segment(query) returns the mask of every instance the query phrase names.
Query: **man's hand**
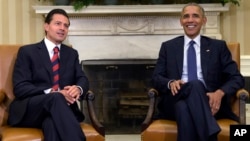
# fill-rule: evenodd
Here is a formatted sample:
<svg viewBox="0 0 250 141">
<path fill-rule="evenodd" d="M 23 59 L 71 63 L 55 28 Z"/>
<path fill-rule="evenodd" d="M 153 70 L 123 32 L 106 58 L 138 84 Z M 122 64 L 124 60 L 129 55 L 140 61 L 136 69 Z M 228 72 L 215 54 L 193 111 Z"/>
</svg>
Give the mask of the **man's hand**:
<svg viewBox="0 0 250 141">
<path fill-rule="evenodd" d="M 209 103 L 211 110 L 212 114 L 215 115 L 219 110 L 221 105 L 221 101 L 224 95 L 224 92 L 222 90 L 218 89 L 217 91 L 213 92 L 207 93 L 207 95 L 209 98 Z"/>
<path fill-rule="evenodd" d="M 76 85 L 71 85 L 73 86 L 65 86 L 63 90 L 60 91 L 64 96 L 66 100 L 69 104 L 73 104 L 77 99 L 79 99 L 81 91 L 80 90 Z"/>
<path fill-rule="evenodd" d="M 172 93 L 173 96 L 177 94 L 181 87 L 181 84 L 182 86 L 185 82 L 182 80 L 175 80 L 171 82 L 170 85 L 170 89 Z"/>
</svg>

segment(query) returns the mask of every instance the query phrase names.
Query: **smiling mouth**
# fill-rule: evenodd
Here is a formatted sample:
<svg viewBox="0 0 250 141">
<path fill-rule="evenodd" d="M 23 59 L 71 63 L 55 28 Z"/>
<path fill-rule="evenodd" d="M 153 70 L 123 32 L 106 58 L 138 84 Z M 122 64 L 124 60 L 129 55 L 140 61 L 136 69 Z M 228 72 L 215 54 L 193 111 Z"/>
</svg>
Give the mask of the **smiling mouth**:
<svg viewBox="0 0 250 141">
<path fill-rule="evenodd" d="M 196 28 L 195 27 L 195 25 L 187 25 L 186 27 L 190 29 Z"/>
<path fill-rule="evenodd" d="M 56 33 L 60 36 L 64 36 L 64 33 Z"/>
</svg>

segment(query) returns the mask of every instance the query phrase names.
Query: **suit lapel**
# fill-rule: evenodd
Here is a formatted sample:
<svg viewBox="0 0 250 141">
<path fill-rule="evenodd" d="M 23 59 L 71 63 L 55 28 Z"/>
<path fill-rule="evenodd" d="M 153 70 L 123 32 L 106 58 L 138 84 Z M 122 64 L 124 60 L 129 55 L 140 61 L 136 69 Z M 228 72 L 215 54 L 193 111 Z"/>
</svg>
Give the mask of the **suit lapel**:
<svg viewBox="0 0 250 141">
<path fill-rule="evenodd" d="M 175 43 L 176 45 L 175 47 L 176 61 L 178 68 L 178 74 L 181 79 L 181 77 L 183 69 L 183 63 L 184 49 L 184 39 L 183 35 L 181 39 L 180 37 L 179 40 Z"/>
<path fill-rule="evenodd" d="M 201 35 L 201 45 L 200 49 L 201 53 L 200 52 L 201 57 L 200 55 L 201 59 L 201 63 L 202 73 L 205 81 L 207 79 L 208 69 L 208 65 L 210 57 L 211 52 L 210 54 L 211 50 L 212 51 L 210 46 L 209 45 L 208 41 L 204 39 Z"/>
<path fill-rule="evenodd" d="M 60 53 L 60 65 L 59 74 L 62 75 L 65 71 L 67 67 L 67 62 L 69 61 L 67 61 L 69 58 L 69 52 L 67 52 L 67 49 L 68 47 L 62 44 L 61 46 Z M 61 63 L 62 62 L 64 63 Z"/>
<path fill-rule="evenodd" d="M 46 46 L 44 42 L 44 40 L 40 42 L 41 43 L 37 45 L 39 46 L 37 46 L 39 51 L 38 52 L 39 56 L 40 54 L 40 58 L 42 58 L 41 60 L 43 63 L 45 67 L 48 72 L 50 78 L 53 83 L 53 77 L 52 66 L 49 54 Z"/>
</svg>

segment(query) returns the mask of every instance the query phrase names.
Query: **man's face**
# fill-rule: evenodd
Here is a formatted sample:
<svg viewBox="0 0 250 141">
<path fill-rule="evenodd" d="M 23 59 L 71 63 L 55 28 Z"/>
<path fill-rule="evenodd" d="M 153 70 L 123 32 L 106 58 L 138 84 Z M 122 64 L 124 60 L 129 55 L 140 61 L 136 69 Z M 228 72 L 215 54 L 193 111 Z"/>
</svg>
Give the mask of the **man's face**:
<svg viewBox="0 0 250 141">
<path fill-rule="evenodd" d="M 63 15 L 59 14 L 54 14 L 50 23 L 49 24 L 47 23 L 44 24 L 45 31 L 47 32 L 46 37 L 51 41 L 56 44 L 59 44 L 63 42 L 67 36 L 68 32 L 69 25 L 69 21 L 68 18 Z"/>
<path fill-rule="evenodd" d="M 192 39 L 196 37 L 199 34 L 202 27 L 206 22 L 206 18 L 203 14 L 200 8 L 196 6 L 187 6 L 183 11 L 181 15 L 180 22 L 183 27 L 185 34 Z"/>
</svg>

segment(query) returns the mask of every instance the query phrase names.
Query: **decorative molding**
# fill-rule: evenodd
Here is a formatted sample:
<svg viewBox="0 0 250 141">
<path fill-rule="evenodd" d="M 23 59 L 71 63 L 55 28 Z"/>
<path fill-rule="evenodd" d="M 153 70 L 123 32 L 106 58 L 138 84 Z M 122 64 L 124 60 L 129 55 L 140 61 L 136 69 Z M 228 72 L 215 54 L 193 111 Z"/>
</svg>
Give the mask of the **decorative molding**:
<svg viewBox="0 0 250 141">
<path fill-rule="evenodd" d="M 183 33 L 182 27 L 178 24 L 175 23 L 178 22 L 179 24 L 179 18 L 176 16 L 120 16 L 104 17 L 106 16 L 101 17 L 97 16 L 99 17 L 86 17 L 82 18 L 76 17 L 71 17 L 71 25 L 75 25 L 70 27 L 70 30 L 69 35 L 129 35 L 133 34 L 136 35 L 140 35 L 144 34 L 147 35 L 152 34 L 150 35 L 156 34 L 160 35 L 161 34 L 173 34 L 178 35 Z"/>
<path fill-rule="evenodd" d="M 171 4 L 167 5 L 122 5 L 98 6 L 92 6 L 85 7 L 81 10 L 79 11 L 75 11 L 72 6 L 33 6 L 37 14 L 46 14 L 51 10 L 55 8 L 61 8 L 65 10 L 68 14 L 73 15 L 83 15 L 81 16 L 90 15 L 110 15 L 129 14 L 139 14 L 137 15 L 144 14 L 157 14 L 162 13 L 160 14 L 171 13 L 180 13 L 181 10 L 184 5 L 185 4 Z M 229 5 L 222 6 L 222 5 L 218 3 L 219 4 L 201 4 L 206 12 L 215 12 L 217 13 L 229 11 Z"/>
</svg>

